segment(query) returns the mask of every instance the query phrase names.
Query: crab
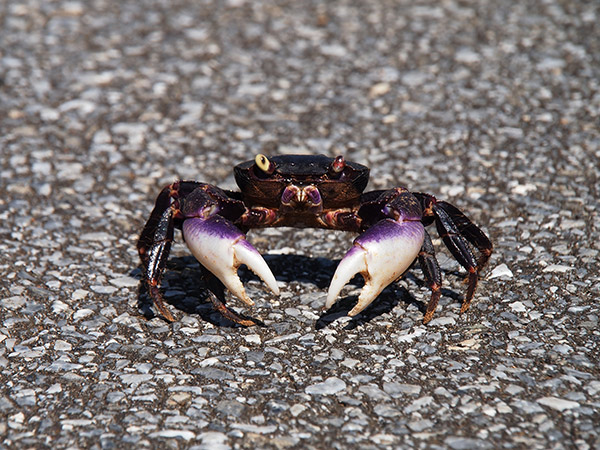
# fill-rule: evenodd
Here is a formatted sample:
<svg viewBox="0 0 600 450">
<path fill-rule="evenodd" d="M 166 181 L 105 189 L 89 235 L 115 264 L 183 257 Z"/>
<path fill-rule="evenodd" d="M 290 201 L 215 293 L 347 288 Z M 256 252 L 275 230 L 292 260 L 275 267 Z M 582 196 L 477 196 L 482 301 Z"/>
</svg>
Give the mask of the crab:
<svg viewBox="0 0 600 450">
<path fill-rule="evenodd" d="M 480 272 L 492 254 L 493 246 L 486 234 L 456 207 L 429 194 L 410 191 L 403 187 L 365 192 L 369 177 L 369 168 L 338 156 L 334 158 L 321 155 L 283 155 L 270 158 L 259 153 L 255 159 L 236 165 L 234 173 L 240 192 L 225 190 L 207 183 L 179 180 L 162 189 L 137 244 L 149 296 L 164 319 L 174 321 L 162 297 L 160 285 L 174 237 L 174 228 L 180 229 L 186 244 L 201 266 L 214 307 L 225 317 L 241 325 L 249 326 L 258 323 L 253 319 L 243 317 L 225 305 L 224 288 L 250 306 L 255 304 L 247 294 L 237 272 L 243 263 L 263 280 L 275 295 L 279 295 L 279 287 L 274 276 L 262 256 L 246 239 L 247 230 L 268 227 L 309 227 L 360 233 L 337 267 L 328 290 L 325 308 L 331 309 L 343 288 L 358 272 L 364 277 L 364 283 L 355 306 L 347 314 L 356 316 L 375 300 L 383 289 L 399 278 L 417 259 L 431 293 L 423 319 L 424 325 L 431 320 L 441 295 L 442 277 L 432 241 L 426 227 L 435 223 L 439 237 L 456 260 L 467 272 L 467 289 L 459 312 L 463 313 L 469 308 L 477 286 Z"/>
</svg>

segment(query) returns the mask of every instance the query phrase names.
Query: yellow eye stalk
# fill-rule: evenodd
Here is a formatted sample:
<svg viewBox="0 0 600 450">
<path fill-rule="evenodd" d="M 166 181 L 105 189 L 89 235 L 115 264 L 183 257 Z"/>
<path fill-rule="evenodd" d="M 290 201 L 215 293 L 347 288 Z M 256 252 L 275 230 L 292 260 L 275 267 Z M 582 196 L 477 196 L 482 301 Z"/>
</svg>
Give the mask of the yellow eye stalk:
<svg viewBox="0 0 600 450">
<path fill-rule="evenodd" d="M 255 158 L 255 163 L 258 168 L 263 172 L 269 175 L 273 173 L 275 169 L 275 166 L 265 155 L 261 154 L 257 154 Z"/>
</svg>

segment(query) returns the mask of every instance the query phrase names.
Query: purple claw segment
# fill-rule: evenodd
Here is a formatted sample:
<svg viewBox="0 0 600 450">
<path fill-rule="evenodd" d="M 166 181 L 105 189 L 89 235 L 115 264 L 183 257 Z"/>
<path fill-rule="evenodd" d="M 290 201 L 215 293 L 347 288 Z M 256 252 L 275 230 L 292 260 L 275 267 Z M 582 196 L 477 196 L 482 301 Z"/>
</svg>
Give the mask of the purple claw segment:
<svg viewBox="0 0 600 450">
<path fill-rule="evenodd" d="M 407 211 L 398 211 L 396 206 L 387 204 L 382 209 L 383 214 L 397 221 L 420 221 L 420 215 L 416 213 L 411 213 Z"/>
<path fill-rule="evenodd" d="M 219 216 L 213 216 L 206 219 L 194 218 L 183 221 L 183 233 L 185 241 L 192 253 L 200 263 L 217 277 L 231 293 L 239 298 L 249 305 L 254 305 L 253 301 L 249 298 L 236 271 L 243 263 L 265 282 L 272 292 L 278 295 L 279 291 L 276 281 L 270 269 L 260 254 L 251 244 L 247 242 L 244 235 L 229 221 Z"/>
<path fill-rule="evenodd" d="M 365 309 L 381 292 L 384 288 L 397 279 L 408 269 L 418 255 L 424 240 L 424 226 L 418 221 L 397 222 L 391 219 L 383 219 L 354 240 L 354 246 L 349 250 L 338 266 L 334 275 L 327 295 L 326 308 L 330 308 L 336 301 L 343 287 L 359 272 L 364 278 L 365 284 L 361 291 L 357 304 L 347 315 L 352 316 L 356 315 Z"/>
</svg>

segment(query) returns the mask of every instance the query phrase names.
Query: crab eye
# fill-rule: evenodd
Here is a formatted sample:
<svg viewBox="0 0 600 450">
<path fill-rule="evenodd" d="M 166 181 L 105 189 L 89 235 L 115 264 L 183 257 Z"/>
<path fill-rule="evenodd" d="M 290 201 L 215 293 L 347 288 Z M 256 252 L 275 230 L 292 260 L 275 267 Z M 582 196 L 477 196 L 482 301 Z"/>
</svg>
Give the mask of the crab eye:
<svg viewBox="0 0 600 450">
<path fill-rule="evenodd" d="M 275 169 L 275 165 L 264 155 L 262 154 L 258 154 L 255 158 L 255 165 L 263 172 L 269 175 L 273 173 Z"/>
<path fill-rule="evenodd" d="M 338 155 L 332 162 L 329 168 L 329 174 L 332 176 L 340 176 L 341 172 L 343 172 L 344 169 L 346 165 L 344 158 L 342 155 Z"/>
</svg>

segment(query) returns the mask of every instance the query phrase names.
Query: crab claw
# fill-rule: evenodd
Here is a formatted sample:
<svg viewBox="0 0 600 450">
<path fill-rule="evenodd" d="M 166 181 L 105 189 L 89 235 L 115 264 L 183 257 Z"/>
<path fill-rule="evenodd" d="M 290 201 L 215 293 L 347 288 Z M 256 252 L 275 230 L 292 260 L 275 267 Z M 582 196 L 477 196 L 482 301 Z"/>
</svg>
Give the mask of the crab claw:
<svg viewBox="0 0 600 450">
<path fill-rule="evenodd" d="M 326 303 L 327 310 L 334 304 L 344 286 L 359 272 L 364 278 L 365 283 L 359 296 L 358 302 L 348 315 L 355 316 L 365 309 L 380 293 L 385 287 L 398 278 L 408 269 L 420 252 L 424 239 L 424 228 L 420 221 L 398 221 L 391 219 L 383 219 L 354 240 L 353 246 L 344 257 L 337 268 L 329 288 Z"/>
<path fill-rule="evenodd" d="M 247 294 L 236 271 L 243 263 L 265 282 L 272 292 L 278 295 L 279 291 L 275 278 L 262 256 L 245 238 L 244 234 L 228 220 L 219 216 L 212 216 L 206 219 L 200 218 L 193 218 L 185 220 L 183 224 L 183 233 L 185 241 L 192 253 L 200 263 L 217 277 L 231 293 L 250 305 L 255 304 Z"/>
</svg>

